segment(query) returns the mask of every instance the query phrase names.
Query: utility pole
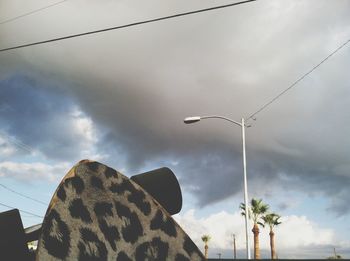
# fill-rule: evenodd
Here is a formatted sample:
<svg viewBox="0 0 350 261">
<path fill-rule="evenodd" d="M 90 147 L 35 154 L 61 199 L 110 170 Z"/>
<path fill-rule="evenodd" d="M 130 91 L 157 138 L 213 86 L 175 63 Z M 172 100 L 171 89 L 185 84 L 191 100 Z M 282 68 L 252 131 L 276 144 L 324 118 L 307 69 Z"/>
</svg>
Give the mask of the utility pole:
<svg viewBox="0 0 350 261">
<path fill-rule="evenodd" d="M 233 242 L 234 252 L 234 259 L 236 259 L 237 258 L 236 253 L 236 241 L 235 234 L 232 234 L 233 238 Z"/>
<path fill-rule="evenodd" d="M 243 118 L 242 117 L 241 122 L 238 122 L 228 118 L 221 116 L 215 115 L 211 115 L 213 116 L 197 116 L 187 117 L 184 119 L 184 123 L 189 124 L 191 124 L 199 121 L 203 119 L 209 119 L 211 118 L 222 119 L 230 122 L 241 127 L 242 137 L 242 148 L 243 170 L 243 175 L 244 191 L 245 219 L 245 227 L 246 247 L 246 251 L 247 259 L 251 259 L 250 250 L 249 234 L 248 229 L 248 217 L 249 213 L 248 198 L 247 179 L 246 160 L 246 154 L 245 133 L 245 129 L 251 125 L 245 125 L 245 119 Z"/>
<path fill-rule="evenodd" d="M 337 259 L 337 255 L 335 247 L 334 248 L 334 258 Z"/>
</svg>

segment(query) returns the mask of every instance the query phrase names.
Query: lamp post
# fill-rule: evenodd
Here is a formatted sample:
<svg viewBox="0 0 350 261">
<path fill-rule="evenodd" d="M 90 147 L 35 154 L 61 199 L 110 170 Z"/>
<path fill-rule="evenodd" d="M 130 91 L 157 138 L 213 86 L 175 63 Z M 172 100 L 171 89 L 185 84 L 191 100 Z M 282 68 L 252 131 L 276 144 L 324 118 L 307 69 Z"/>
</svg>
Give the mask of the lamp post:
<svg viewBox="0 0 350 261">
<path fill-rule="evenodd" d="M 213 116 L 200 116 L 188 117 L 184 119 L 184 123 L 189 124 L 197 122 L 204 119 L 212 119 L 210 118 L 222 119 L 230 122 L 241 127 L 242 134 L 242 138 L 243 160 L 243 164 L 244 186 L 244 193 L 245 211 L 246 215 L 245 216 L 245 221 L 246 243 L 246 249 L 247 259 L 251 259 L 250 253 L 250 249 L 248 229 L 248 195 L 247 182 L 246 163 L 245 132 L 245 128 L 250 126 L 245 125 L 245 121 L 243 117 L 240 122 L 238 122 L 223 116 L 211 115 Z"/>
</svg>

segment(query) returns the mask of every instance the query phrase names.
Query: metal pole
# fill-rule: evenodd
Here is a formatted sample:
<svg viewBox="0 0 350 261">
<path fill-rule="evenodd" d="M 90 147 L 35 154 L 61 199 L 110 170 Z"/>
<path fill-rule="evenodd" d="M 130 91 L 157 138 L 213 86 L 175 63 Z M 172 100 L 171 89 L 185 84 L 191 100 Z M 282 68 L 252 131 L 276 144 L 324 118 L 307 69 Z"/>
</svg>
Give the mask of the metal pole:
<svg viewBox="0 0 350 261">
<path fill-rule="evenodd" d="M 242 137 L 243 157 L 243 162 L 244 182 L 244 190 L 245 218 L 246 241 L 246 247 L 247 255 L 247 259 L 251 259 L 250 252 L 250 247 L 248 229 L 248 197 L 247 182 L 246 163 L 246 159 L 245 140 L 245 123 L 244 118 L 241 119 Z"/>
<path fill-rule="evenodd" d="M 188 117 L 183 120 L 187 124 L 193 123 L 201 120 L 202 119 L 216 118 L 225 120 L 240 126 L 242 130 L 242 138 L 243 156 L 243 160 L 244 182 L 244 194 L 245 214 L 246 212 L 245 219 L 246 241 L 246 245 L 247 259 L 251 259 L 250 251 L 250 247 L 248 229 L 248 196 L 247 183 L 246 164 L 246 160 L 245 139 L 245 123 L 244 118 L 241 119 L 241 123 L 225 117 L 216 115 L 211 115 L 213 116 L 204 116 Z"/>
<path fill-rule="evenodd" d="M 236 241 L 235 234 L 233 234 L 233 239 L 234 253 L 234 259 L 236 259 L 237 258 L 236 253 Z"/>
</svg>

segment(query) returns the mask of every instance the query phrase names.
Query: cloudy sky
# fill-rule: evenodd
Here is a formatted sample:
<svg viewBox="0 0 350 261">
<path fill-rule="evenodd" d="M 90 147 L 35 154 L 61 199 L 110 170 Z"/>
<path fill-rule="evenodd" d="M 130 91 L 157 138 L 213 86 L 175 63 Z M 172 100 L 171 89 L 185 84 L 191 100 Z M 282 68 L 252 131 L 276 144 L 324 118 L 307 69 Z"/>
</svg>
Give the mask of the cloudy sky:
<svg viewBox="0 0 350 261">
<path fill-rule="evenodd" d="M 0 53 L 0 203 L 43 216 L 52 194 L 63 176 L 77 161 L 87 158 L 105 163 L 129 176 L 164 166 L 170 167 L 180 180 L 184 201 L 183 210 L 175 217 L 202 250 L 201 234 L 211 234 L 209 256 L 216 257 L 218 252 L 227 258 L 232 256 L 232 233 L 237 234 L 238 257 L 244 257 L 244 221 L 237 208 L 243 200 L 241 132 L 237 126 L 224 121 L 212 119 L 188 126 L 182 122 L 187 115 L 222 115 L 238 121 L 251 115 L 316 65 L 350 38 L 350 1 L 303 0 L 295 1 L 261 0 L 252 3 L 184 17 Z M 350 118 L 348 113 L 350 102 L 350 48 L 346 45 L 318 68 L 248 122 L 252 125 L 246 132 L 249 197 L 261 198 L 270 205 L 271 210 L 282 215 L 282 223 L 276 230 L 277 253 L 280 258 L 323 258 L 332 255 L 334 246 L 343 257 L 350 258 L 350 189 Z M 42 0 L 25 1 L 0 0 L 0 49 L 194 10 L 233 2 L 201 0 L 179 1 L 70 0 L 17 19 L 11 19 L 55 3 Z M 268 230 L 261 229 L 261 245 L 263 258 L 269 256 Z M 40 218 L 22 212 L 23 223 L 27 226 L 42 222 Z M 13 193 L 8 188 L 45 203 L 40 203 Z M 0 205 L 0 212 L 9 209 Z"/>
</svg>

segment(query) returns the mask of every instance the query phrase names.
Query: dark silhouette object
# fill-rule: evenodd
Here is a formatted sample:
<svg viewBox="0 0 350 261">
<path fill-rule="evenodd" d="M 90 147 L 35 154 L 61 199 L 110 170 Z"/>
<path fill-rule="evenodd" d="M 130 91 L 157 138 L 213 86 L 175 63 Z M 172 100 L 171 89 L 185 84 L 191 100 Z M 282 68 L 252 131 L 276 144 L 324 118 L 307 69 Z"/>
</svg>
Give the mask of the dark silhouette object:
<svg viewBox="0 0 350 261">
<path fill-rule="evenodd" d="M 133 176 L 130 179 L 138 184 L 163 206 L 171 216 L 172 215 L 179 213 L 182 207 L 182 196 L 180 187 L 177 179 L 173 172 L 168 168 L 164 167 L 158 169 L 147 172 Z"/>
<path fill-rule="evenodd" d="M 0 213 L 0 260 L 20 260 L 27 261 L 31 260 L 30 257 L 22 222 L 18 208 L 12 210 Z"/>
</svg>

